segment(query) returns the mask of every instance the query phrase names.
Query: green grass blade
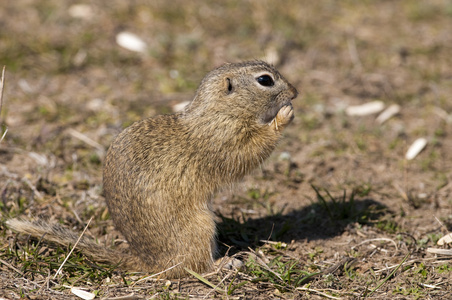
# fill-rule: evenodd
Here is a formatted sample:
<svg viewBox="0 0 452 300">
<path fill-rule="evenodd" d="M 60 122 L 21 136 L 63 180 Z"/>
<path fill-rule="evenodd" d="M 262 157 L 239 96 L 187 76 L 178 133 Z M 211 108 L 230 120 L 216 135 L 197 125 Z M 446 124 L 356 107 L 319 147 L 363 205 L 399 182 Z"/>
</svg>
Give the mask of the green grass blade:
<svg viewBox="0 0 452 300">
<path fill-rule="evenodd" d="M 185 268 L 184 268 L 185 270 L 196 278 L 200 281 L 216 290 L 217 291 L 221 293 L 224 293 L 224 291 L 222 290 L 205 278 L 203 277 L 199 274 L 189 269 Z"/>
<path fill-rule="evenodd" d="M 366 297 L 370 296 L 378 289 L 390 279 L 398 270 L 408 258 L 411 253 L 407 253 L 407 254 L 398 266 L 384 279 L 368 294 L 364 296 Z"/>
</svg>

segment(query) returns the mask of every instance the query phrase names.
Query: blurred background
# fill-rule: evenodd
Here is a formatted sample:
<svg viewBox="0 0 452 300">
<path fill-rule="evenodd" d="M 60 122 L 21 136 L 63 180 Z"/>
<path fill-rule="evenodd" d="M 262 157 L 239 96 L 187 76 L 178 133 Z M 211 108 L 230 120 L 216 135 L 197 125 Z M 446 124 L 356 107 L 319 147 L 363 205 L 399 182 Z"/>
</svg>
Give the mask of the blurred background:
<svg viewBox="0 0 452 300">
<path fill-rule="evenodd" d="M 191 100 L 200 81 L 207 72 L 223 63 L 262 58 L 274 65 L 301 93 L 294 102 L 295 119 L 275 153 L 263 167 L 231 192 L 224 192 L 215 198 L 213 208 L 226 215 L 249 214 L 250 218 L 263 217 L 276 211 L 286 213 L 301 211 L 309 215 L 316 196 L 311 183 L 341 194 L 343 190 L 356 190 L 361 198 L 368 198 L 388 208 L 384 213 L 398 229 L 410 231 L 413 236 L 420 237 L 437 227 L 433 214 L 442 219 L 445 225 L 452 224 L 451 174 L 452 160 L 451 122 L 452 118 L 452 0 L 364 1 L 294 1 L 238 0 L 208 1 L 175 0 L 171 1 L 124 1 L 14 0 L 0 3 L 0 67 L 6 65 L 6 78 L 1 115 L 2 133 L 9 128 L 0 146 L 0 185 L 2 196 L 2 220 L 13 215 L 44 216 L 81 228 L 89 216 L 95 216 L 93 235 L 101 235 L 112 230 L 102 196 L 102 164 L 106 149 L 115 135 L 136 120 L 177 110 L 179 104 Z M 311 231 L 322 230 L 341 236 L 335 228 L 322 228 L 326 221 L 310 215 Z M 412 157 L 406 158 L 407 150 L 419 138 L 423 145 Z M 307 237 L 300 229 L 292 229 L 284 239 Z M 379 114 L 391 107 L 385 118 Z"/>
</svg>

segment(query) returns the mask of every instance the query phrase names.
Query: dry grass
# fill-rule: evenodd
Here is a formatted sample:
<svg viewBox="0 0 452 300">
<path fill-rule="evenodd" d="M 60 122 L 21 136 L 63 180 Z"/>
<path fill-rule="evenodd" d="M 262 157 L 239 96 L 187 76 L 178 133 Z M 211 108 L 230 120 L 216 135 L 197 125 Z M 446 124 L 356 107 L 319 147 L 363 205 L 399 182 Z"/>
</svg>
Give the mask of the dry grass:
<svg viewBox="0 0 452 300">
<path fill-rule="evenodd" d="M 50 0 L 24 1 L 5 1 L 0 12 L 0 64 L 7 67 L 1 110 L 2 135 L 9 129 L 0 144 L 0 216 L 2 223 L 0 250 L 0 296 L 9 299 L 28 297 L 36 299 L 73 299 L 70 287 L 81 287 L 101 298 L 110 299 L 172 298 L 279 299 L 383 299 L 444 299 L 452 293 L 450 256 L 430 253 L 429 247 L 449 251 L 450 245 L 436 245 L 437 241 L 451 230 L 452 220 L 451 176 L 452 70 L 452 4 L 448 1 L 285 1 L 204 1 L 134 1 L 104 0 L 87 3 L 88 13 L 76 15 L 72 1 Z M 212 205 L 217 214 L 221 253 L 243 258 L 246 264 L 238 270 L 222 270 L 171 282 L 150 274 L 131 274 L 97 264 L 76 251 L 69 256 L 57 278 L 52 277 L 71 251 L 14 234 L 3 225 L 6 219 L 17 216 L 45 218 L 81 232 L 91 217 L 92 222 L 85 234 L 96 237 L 105 247 L 127 248 L 122 238 L 113 228 L 102 196 L 101 175 L 104 152 L 113 138 L 124 127 L 141 118 L 171 112 L 174 105 L 190 99 L 205 73 L 222 62 L 266 57 L 302 92 L 294 102 L 295 118 L 276 152 L 263 167 L 234 188 L 216 196 Z M 381 100 L 386 105 L 399 104 L 400 112 L 382 124 L 376 121 L 377 114 L 359 117 L 346 115 L 346 107 Z M 118 47 L 115 35 L 124 30 L 133 32 L 148 45 L 143 54 Z M 427 147 L 412 160 L 405 160 L 406 150 L 417 138 L 427 138 Z"/>
</svg>

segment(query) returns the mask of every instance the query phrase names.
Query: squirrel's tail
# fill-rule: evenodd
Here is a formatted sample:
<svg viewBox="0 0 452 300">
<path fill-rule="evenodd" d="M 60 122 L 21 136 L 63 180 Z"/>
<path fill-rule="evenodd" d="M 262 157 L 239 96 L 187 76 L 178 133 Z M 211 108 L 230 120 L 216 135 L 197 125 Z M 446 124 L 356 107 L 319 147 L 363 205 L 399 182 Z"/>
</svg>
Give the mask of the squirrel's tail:
<svg viewBox="0 0 452 300">
<path fill-rule="evenodd" d="M 66 246 L 70 245 L 74 246 L 80 235 L 57 224 L 50 224 L 40 220 L 35 221 L 31 221 L 16 219 L 11 219 L 5 222 L 9 228 L 20 233 L 27 234 L 37 238 L 43 238 L 44 240 Z M 118 265 L 123 269 L 130 271 L 140 271 L 142 263 L 139 262 L 137 258 L 125 253 L 109 249 L 96 243 L 93 239 L 83 236 L 75 247 L 85 254 L 93 258 L 94 261 L 101 263 L 113 265 Z"/>
</svg>

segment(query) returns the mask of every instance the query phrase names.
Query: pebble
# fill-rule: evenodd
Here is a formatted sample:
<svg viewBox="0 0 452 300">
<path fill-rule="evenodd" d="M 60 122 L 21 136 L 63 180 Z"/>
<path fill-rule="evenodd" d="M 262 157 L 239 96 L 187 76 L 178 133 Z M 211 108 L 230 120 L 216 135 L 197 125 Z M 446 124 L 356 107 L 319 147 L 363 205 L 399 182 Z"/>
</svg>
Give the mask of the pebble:
<svg viewBox="0 0 452 300">
<path fill-rule="evenodd" d="M 382 124 L 391 118 L 396 115 L 400 112 L 401 108 L 400 106 L 396 104 L 392 104 L 382 112 L 380 113 L 376 119 L 376 121 L 380 124 Z"/>
<path fill-rule="evenodd" d="M 144 53 L 147 49 L 147 45 L 141 38 L 134 34 L 129 32 L 124 31 L 117 34 L 116 39 L 117 44 L 122 47 L 126 49 L 131 51 Z"/>
<path fill-rule="evenodd" d="M 279 156 L 279 160 L 282 161 L 289 161 L 291 160 L 291 156 L 289 152 L 286 151 L 282 152 Z"/>
<path fill-rule="evenodd" d="M 413 142 L 413 143 L 409 148 L 405 156 L 405 157 L 407 160 L 411 160 L 415 158 L 425 147 L 427 144 L 427 140 L 424 138 L 418 138 L 418 139 Z"/>
<path fill-rule="evenodd" d="M 74 4 L 69 7 L 68 10 L 69 15 L 74 18 L 85 19 L 90 19 L 92 18 L 94 14 L 92 9 L 90 5 L 84 4 Z"/>
</svg>

